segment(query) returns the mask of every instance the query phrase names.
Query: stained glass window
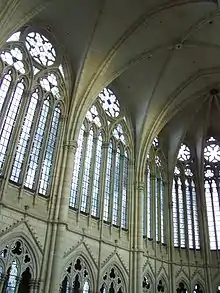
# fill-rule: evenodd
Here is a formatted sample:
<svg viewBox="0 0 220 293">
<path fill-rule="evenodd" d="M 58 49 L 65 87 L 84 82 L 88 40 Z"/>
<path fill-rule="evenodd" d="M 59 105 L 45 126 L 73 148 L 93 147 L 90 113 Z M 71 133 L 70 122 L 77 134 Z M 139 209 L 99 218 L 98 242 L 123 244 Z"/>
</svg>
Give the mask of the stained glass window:
<svg viewBox="0 0 220 293">
<path fill-rule="evenodd" d="M 174 246 L 183 248 L 187 247 L 191 249 L 200 249 L 199 231 L 198 224 L 198 211 L 196 194 L 196 190 L 194 180 L 194 175 L 191 168 L 193 162 L 191 159 L 191 153 L 189 148 L 184 144 L 182 144 L 177 157 L 178 161 L 177 160 L 178 167 L 176 166 L 174 170 L 174 175 L 172 195 L 173 209 L 173 236 Z"/>
<path fill-rule="evenodd" d="M 207 214 L 209 235 L 210 245 L 211 250 L 220 250 L 220 208 L 219 183 L 219 175 L 220 149 L 218 141 L 215 138 L 211 137 L 207 141 L 204 150 L 204 165 L 205 169 L 204 174 L 204 183 L 206 204 L 206 208 Z"/>
<path fill-rule="evenodd" d="M 108 88 L 104 88 L 99 95 L 100 100 L 103 108 L 104 110 L 109 116 L 116 117 L 119 115 L 120 111 L 120 107 L 119 102 L 112 90 L 111 90 Z"/>
<path fill-rule="evenodd" d="M 150 151 L 147 158 L 146 171 L 146 196 L 144 200 L 144 210 L 143 221 L 143 227 L 144 235 L 150 240 L 155 239 L 159 243 L 165 243 L 164 226 L 164 188 L 162 162 L 160 156 L 159 141 L 157 136 L 153 141 Z"/>
<path fill-rule="evenodd" d="M 72 179 L 72 183 L 69 206 L 78 210 L 80 204 L 80 211 L 89 214 L 93 217 L 102 219 L 108 224 L 127 229 L 128 215 L 128 195 L 129 165 L 128 144 L 127 139 L 128 135 L 125 130 L 126 126 L 126 121 L 124 117 L 120 117 L 120 109 L 118 100 L 112 90 L 105 88 L 100 94 L 86 115 L 84 125 L 84 135 L 81 131 L 78 138 L 78 145 L 76 153 Z"/>
<path fill-rule="evenodd" d="M 10 181 L 25 187 L 42 195 L 48 195 L 54 167 L 54 163 L 55 151 L 59 134 L 59 127 L 61 115 L 61 109 L 58 101 L 63 100 L 63 90 L 60 89 L 60 83 L 64 87 L 59 69 L 54 64 L 56 57 L 55 48 L 49 40 L 49 38 L 38 32 L 30 33 L 25 29 L 20 32 L 14 33 L 7 41 L 4 48 L 0 53 L 0 57 L 3 63 L 3 71 L 1 72 L 0 89 L 0 150 L 0 175 L 6 175 L 5 172 L 10 172 Z M 40 78 L 33 79 L 32 72 L 38 72 Z M 11 168 L 5 168 L 10 166 L 11 157 L 12 159 L 12 164 Z M 53 64 L 53 69 L 49 68 Z"/>
</svg>

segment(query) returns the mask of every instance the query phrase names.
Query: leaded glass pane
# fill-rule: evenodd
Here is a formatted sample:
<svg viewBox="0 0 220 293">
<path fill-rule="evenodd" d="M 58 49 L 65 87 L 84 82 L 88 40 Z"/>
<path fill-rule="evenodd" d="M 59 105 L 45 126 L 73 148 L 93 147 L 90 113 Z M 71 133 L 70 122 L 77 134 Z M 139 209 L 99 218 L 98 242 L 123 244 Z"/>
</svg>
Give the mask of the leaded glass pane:
<svg viewBox="0 0 220 293">
<path fill-rule="evenodd" d="M 94 175 L 93 184 L 92 203 L 92 209 L 91 214 L 96 217 L 98 216 L 98 199 L 99 195 L 100 173 L 101 166 L 102 150 L 102 137 L 103 136 L 99 135 L 97 143 L 95 161 L 96 159 L 95 164 Z"/>
<path fill-rule="evenodd" d="M 159 178 L 156 178 L 155 182 L 154 180 L 155 186 L 155 216 L 154 214 L 156 229 L 156 241 L 160 240 L 159 239 L 158 223 L 159 213 L 158 214 L 159 204 L 159 191 L 160 193 L 159 188 L 160 188 L 159 185 Z"/>
<path fill-rule="evenodd" d="M 115 159 L 114 179 L 114 186 L 113 203 L 113 211 L 112 220 L 112 224 L 117 225 L 118 225 L 118 220 L 119 202 L 119 195 L 120 189 L 119 191 L 120 185 L 120 160 L 120 150 L 118 147 Z"/>
<path fill-rule="evenodd" d="M 111 181 L 112 167 L 112 163 L 113 149 L 112 142 L 109 143 L 108 152 L 107 163 L 106 172 L 105 189 L 104 205 L 104 209 L 103 218 L 105 221 L 109 221 L 109 215 L 110 195 Z"/>
<path fill-rule="evenodd" d="M 29 189 L 33 189 L 36 182 L 36 173 L 38 168 L 41 149 L 42 149 L 43 140 L 45 135 L 46 123 L 48 118 L 49 110 L 49 101 L 45 100 L 42 107 L 38 124 L 37 128 L 33 142 L 32 150 L 31 150 L 29 162 L 24 185 Z"/>
<path fill-rule="evenodd" d="M 160 190 L 160 195 L 161 199 L 160 197 L 161 213 L 161 242 L 164 243 L 165 243 L 164 228 L 164 187 L 163 182 L 164 181 L 160 180 L 160 185 L 161 183 Z"/>
<path fill-rule="evenodd" d="M 5 100 L 7 94 L 9 90 L 10 85 L 12 80 L 11 74 L 6 74 L 6 76 L 5 74 L 0 82 L 0 112 L 1 114 L 2 107 Z"/>
<path fill-rule="evenodd" d="M 24 84 L 21 82 L 19 82 L 16 87 L 12 95 L 12 100 L 6 115 L 0 128 L 0 175 L 2 172 L 2 170 L 5 159 L 7 149 L 10 138 L 15 125 L 15 123 L 23 93 L 24 89 Z"/>
<path fill-rule="evenodd" d="M 178 234 L 179 236 L 178 227 L 178 221 L 179 223 L 178 214 L 178 204 L 177 199 L 176 186 L 176 182 L 177 181 L 173 180 L 172 195 L 173 211 L 173 234 L 174 242 L 174 246 L 177 247 L 179 246 L 179 239 Z"/>
<path fill-rule="evenodd" d="M 83 175 L 82 190 L 81 207 L 81 211 L 86 212 L 87 210 L 88 193 L 88 191 L 90 180 L 90 174 L 92 159 L 93 141 L 93 130 L 90 130 L 87 143 L 86 155 L 85 156 L 84 171 Z"/>
<path fill-rule="evenodd" d="M 56 141 L 58 134 L 59 125 L 60 117 L 61 112 L 59 107 L 56 107 L 54 111 L 51 125 L 48 139 L 44 158 L 42 166 L 41 174 L 40 179 L 39 193 L 45 196 L 47 192 L 49 187 L 49 183 L 51 182 L 51 174 L 52 170 L 53 160 L 55 149 Z"/>
<path fill-rule="evenodd" d="M 197 200 L 196 195 L 196 191 L 194 181 L 191 182 L 192 194 L 193 210 L 193 214 L 194 230 L 195 244 L 195 248 L 198 249 L 200 249 L 200 245 L 199 232 L 198 215 Z"/>
<path fill-rule="evenodd" d="M 38 99 L 39 97 L 37 89 L 32 95 L 30 101 L 21 131 L 20 136 L 17 147 L 12 168 L 11 175 L 10 179 L 15 182 L 18 182 L 19 180 L 20 173 L 22 168 L 22 164 L 24 160 L 30 136 L 31 128 L 33 127 L 32 123 L 33 123 L 34 116 L 36 109 Z"/>
<path fill-rule="evenodd" d="M 18 273 L 16 261 L 13 261 L 11 266 L 10 269 L 9 276 L 7 284 L 6 293 L 15 293 L 16 285 L 17 281 L 17 277 Z"/>
<path fill-rule="evenodd" d="M 213 203 L 211 190 L 211 186 L 209 182 L 207 181 L 205 181 L 205 191 L 206 205 L 208 222 L 208 226 L 210 243 L 210 249 L 214 250 L 218 247 L 216 245 L 215 232 L 214 213 Z"/>
<path fill-rule="evenodd" d="M 188 234 L 189 248 L 194 248 L 193 235 L 193 224 L 192 207 L 192 199 L 190 190 L 190 186 L 188 180 L 185 180 L 185 184 L 186 200 L 187 214 L 188 230 Z"/>
<path fill-rule="evenodd" d="M 186 245 L 185 240 L 185 222 L 184 213 L 183 198 L 182 185 L 181 180 L 182 179 L 178 178 L 178 202 L 179 220 L 179 224 L 180 230 L 179 228 L 180 234 L 180 244 L 183 249 Z"/>
<path fill-rule="evenodd" d="M 124 158 L 123 179 L 122 192 L 122 200 L 121 217 L 121 227 L 123 228 L 127 228 L 127 197 L 128 179 L 128 157 L 127 153 L 125 153 Z"/>
</svg>

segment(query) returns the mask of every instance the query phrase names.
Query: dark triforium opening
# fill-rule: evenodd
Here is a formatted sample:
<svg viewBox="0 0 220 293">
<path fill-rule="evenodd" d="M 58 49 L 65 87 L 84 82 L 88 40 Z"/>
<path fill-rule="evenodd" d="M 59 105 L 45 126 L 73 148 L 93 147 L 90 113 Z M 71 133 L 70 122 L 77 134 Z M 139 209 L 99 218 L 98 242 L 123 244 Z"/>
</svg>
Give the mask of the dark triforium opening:
<svg viewBox="0 0 220 293">
<path fill-rule="evenodd" d="M 176 291 L 178 293 L 186 293 L 187 291 L 186 287 L 185 289 L 185 285 L 182 281 L 181 283 L 180 281 L 179 286 Z"/>
<path fill-rule="evenodd" d="M 30 285 L 31 275 L 30 270 L 31 269 L 27 268 L 26 269 L 22 274 L 22 278 L 19 285 L 18 292 L 19 293 L 29 293 L 30 291 Z"/>
<path fill-rule="evenodd" d="M 68 282 L 67 275 L 62 282 L 61 289 L 60 293 L 66 293 L 68 289 Z"/>
</svg>

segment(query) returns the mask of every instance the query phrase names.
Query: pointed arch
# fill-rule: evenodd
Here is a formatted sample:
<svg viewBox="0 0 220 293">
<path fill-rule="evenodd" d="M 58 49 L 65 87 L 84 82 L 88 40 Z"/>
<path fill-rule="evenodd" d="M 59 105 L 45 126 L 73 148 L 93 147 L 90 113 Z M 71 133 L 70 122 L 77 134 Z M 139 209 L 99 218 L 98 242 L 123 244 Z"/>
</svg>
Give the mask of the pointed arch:
<svg viewBox="0 0 220 293">
<path fill-rule="evenodd" d="M 145 269 L 143 276 L 143 282 L 142 286 L 143 288 L 143 292 L 147 292 L 154 293 L 155 291 L 155 279 L 151 271 L 151 269 L 150 271 L 148 267 L 147 269 Z"/>
<path fill-rule="evenodd" d="M 126 275 L 126 273 L 120 265 L 114 262 L 111 262 L 102 268 L 100 276 L 101 275 L 102 276 L 100 282 L 98 290 L 99 290 L 104 287 L 108 291 L 111 287 L 112 286 L 116 293 L 117 291 L 121 289 L 121 292 L 123 293 L 127 292 L 128 288 L 127 287 L 128 281 Z"/>
<path fill-rule="evenodd" d="M 54 46 L 50 40 L 49 32 L 46 39 L 43 31 L 39 32 L 30 26 L 21 30 L 19 34 L 17 32 L 15 37 L 11 37 L 4 47 L 0 54 L 1 63 L 3 67 L 1 71 L 4 89 L 0 88 L 0 105 L 1 113 L 0 124 L 3 125 L 0 132 L 0 173 L 10 179 L 10 182 L 18 185 L 22 185 L 30 191 L 45 196 L 49 196 L 51 183 L 56 163 L 56 151 L 59 141 L 61 130 L 61 117 L 64 113 L 67 101 L 67 96 L 65 88 L 65 83 L 59 71 L 59 61 L 51 69 L 51 63 L 44 66 L 35 60 L 36 58 L 33 47 L 39 47 L 38 39 L 35 39 L 36 35 L 45 41 L 42 44 L 49 55 L 44 61 L 50 56 Z M 15 87 L 10 87 L 9 82 L 5 78 L 9 72 Z M 31 38 L 33 42 L 31 47 L 26 38 Z M 43 58 L 44 50 L 40 50 L 39 56 Z M 10 149 L 10 154 L 6 155 L 6 151 Z M 45 42 L 50 45 L 46 48 Z M 58 54 L 53 58 L 58 59 Z M 31 29 L 35 33 L 30 33 Z M 12 144 L 11 141 L 16 142 Z"/>
<path fill-rule="evenodd" d="M 93 271 L 91 264 L 90 264 L 88 256 L 85 256 L 84 253 L 81 253 L 69 258 L 69 260 L 67 261 L 62 274 L 60 283 L 61 285 L 61 292 L 66 292 L 62 290 L 64 286 L 63 281 L 66 277 L 69 283 L 69 287 L 71 290 L 74 286 L 76 281 L 81 291 L 84 287 L 86 283 L 87 285 L 87 289 L 89 285 L 89 290 L 91 290 L 87 292 L 93 292 L 93 291 L 95 287 L 95 282 L 94 284 L 95 277 L 93 274 L 94 269 Z"/>
<path fill-rule="evenodd" d="M 165 244 L 164 225 L 164 201 L 165 203 L 164 194 L 164 176 L 162 176 L 163 171 L 162 167 L 162 163 L 160 157 L 159 141 L 156 136 L 149 151 L 148 156 L 146 161 L 145 180 L 145 187 L 146 189 L 144 201 L 143 229 L 144 238 L 148 238 L 149 241 L 155 239 L 158 244 Z"/>
<path fill-rule="evenodd" d="M 18 276 L 22 274 L 29 267 L 32 279 L 36 279 L 39 278 L 40 270 L 40 263 L 41 257 L 36 246 L 30 237 L 23 233 L 17 233 L 12 232 L 11 236 L 6 235 L 1 238 L 0 252 L 0 256 L 1 262 L 4 266 L 4 270 L 6 273 L 12 261 L 16 260 L 16 263 L 18 271 Z"/>
<path fill-rule="evenodd" d="M 72 179 L 72 187 L 70 197 L 70 206 L 82 213 L 104 221 L 109 225 L 113 225 L 118 228 L 122 227 L 125 231 L 128 227 L 128 199 L 129 163 L 132 152 L 128 141 L 131 141 L 130 134 L 125 132 L 126 124 L 124 119 L 117 111 L 121 109 L 116 105 L 119 105 L 112 91 L 105 88 L 88 111 L 84 120 L 85 132 L 82 145 L 82 135 L 80 130 L 78 148 L 77 148 Z M 100 191 L 104 190 L 104 199 L 101 206 L 101 196 Z M 86 172 L 87 182 L 86 189 L 83 184 Z M 79 151 L 80 155 L 81 164 L 76 163 L 79 159 Z M 90 151 L 88 154 L 88 146 L 90 146 Z M 93 132 L 93 138 L 91 138 L 91 132 Z M 76 183 L 76 176 L 79 183 Z M 78 198 L 75 197 L 77 192 Z"/>
</svg>

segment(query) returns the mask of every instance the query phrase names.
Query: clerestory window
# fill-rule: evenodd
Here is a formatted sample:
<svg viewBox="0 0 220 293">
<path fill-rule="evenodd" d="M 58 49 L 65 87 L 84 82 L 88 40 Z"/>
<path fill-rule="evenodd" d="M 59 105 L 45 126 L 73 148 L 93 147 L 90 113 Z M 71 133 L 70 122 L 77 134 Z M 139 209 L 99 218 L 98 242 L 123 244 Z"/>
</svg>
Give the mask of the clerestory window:
<svg viewBox="0 0 220 293">
<path fill-rule="evenodd" d="M 219 142 L 215 138 L 211 137 L 207 139 L 206 144 L 204 150 L 204 187 L 205 193 L 206 207 L 208 223 L 209 236 L 210 248 L 212 250 L 220 250 L 220 194 L 219 190 L 220 158 L 220 149 Z"/>
<path fill-rule="evenodd" d="M 0 66 L 1 70 L 0 93 L 0 176 L 7 178 L 12 182 L 45 196 L 49 196 L 52 179 L 57 145 L 58 147 L 61 125 L 61 118 L 65 94 L 64 89 L 64 84 L 61 70 L 62 66 L 59 61 L 58 54 L 51 41 L 45 35 L 30 27 L 15 33 L 9 38 L 3 49 L 0 53 Z"/>
<path fill-rule="evenodd" d="M 173 213 L 173 234 L 174 246 L 183 248 L 187 247 L 191 249 L 200 249 L 199 229 L 198 222 L 198 212 L 196 192 L 195 180 L 193 172 L 193 161 L 191 156 L 191 152 L 188 146 L 182 143 L 177 158 L 177 165 L 174 170 L 174 175 L 172 191 Z"/>
<path fill-rule="evenodd" d="M 161 154 L 159 146 L 158 138 L 155 138 L 152 145 L 147 159 L 146 170 L 146 189 L 144 202 L 143 221 L 143 235 L 149 239 L 154 239 L 160 243 L 165 243 L 164 226 L 164 176 L 163 178 L 164 172 L 163 165 L 160 156 Z"/>
<path fill-rule="evenodd" d="M 87 113 L 78 137 L 78 144 L 75 156 L 74 168 L 72 178 L 72 184 L 69 204 L 71 208 L 79 211 L 84 214 L 89 215 L 95 218 L 103 219 L 107 223 L 127 230 L 128 222 L 128 200 L 129 162 L 130 150 L 128 140 L 128 129 L 124 117 L 120 115 L 120 106 L 115 94 L 108 88 L 104 88 L 91 108 Z"/>
</svg>

